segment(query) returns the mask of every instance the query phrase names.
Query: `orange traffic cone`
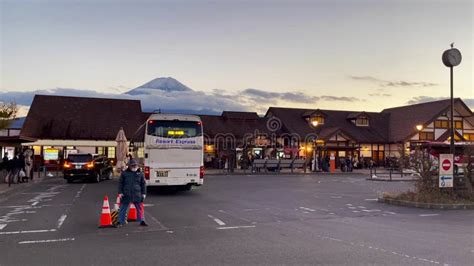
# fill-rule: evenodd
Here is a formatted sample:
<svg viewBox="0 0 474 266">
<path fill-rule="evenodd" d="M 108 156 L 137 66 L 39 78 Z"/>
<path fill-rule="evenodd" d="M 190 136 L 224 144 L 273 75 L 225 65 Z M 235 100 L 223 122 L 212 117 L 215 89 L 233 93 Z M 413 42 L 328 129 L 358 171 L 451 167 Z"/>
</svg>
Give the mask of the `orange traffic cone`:
<svg viewBox="0 0 474 266">
<path fill-rule="evenodd" d="M 121 198 L 120 195 L 117 195 L 117 197 L 116 202 L 114 206 L 114 210 L 118 211 L 120 207 L 121 201 L 120 202 Z"/>
<path fill-rule="evenodd" d="M 112 227 L 113 227 L 111 215 L 108 198 L 106 195 L 104 198 L 102 210 L 101 215 L 99 228 Z"/>
<path fill-rule="evenodd" d="M 130 221 L 137 221 L 137 211 L 135 206 L 134 203 L 130 203 L 130 207 L 127 220 Z"/>
</svg>

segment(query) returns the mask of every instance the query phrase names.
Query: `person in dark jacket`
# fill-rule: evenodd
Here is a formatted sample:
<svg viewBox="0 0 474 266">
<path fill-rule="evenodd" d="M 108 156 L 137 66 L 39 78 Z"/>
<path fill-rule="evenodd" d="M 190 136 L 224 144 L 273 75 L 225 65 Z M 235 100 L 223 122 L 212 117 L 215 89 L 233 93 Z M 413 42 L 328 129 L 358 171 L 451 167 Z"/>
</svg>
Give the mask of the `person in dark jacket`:
<svg viewBox="0 0 474 266">
<path fill-rule="evenodd" d="M 141 205 L 146 197 L 146 184 L 144 174 L 140 170 L 137 163 L 134 159 L 130 159 L 128 164 L 128 168 L 124 171 L 121 174 L 119 182 L 119 195 L 121 198 L 121 203 L 119 213 L 119 227 L 125 224 L 126 217 L 128 208 L 131 202 L 134 204 L 137 211 L 137 219 L 141 226 L 147 226 L 147 225 L 141 212 Z"/>
</svg>

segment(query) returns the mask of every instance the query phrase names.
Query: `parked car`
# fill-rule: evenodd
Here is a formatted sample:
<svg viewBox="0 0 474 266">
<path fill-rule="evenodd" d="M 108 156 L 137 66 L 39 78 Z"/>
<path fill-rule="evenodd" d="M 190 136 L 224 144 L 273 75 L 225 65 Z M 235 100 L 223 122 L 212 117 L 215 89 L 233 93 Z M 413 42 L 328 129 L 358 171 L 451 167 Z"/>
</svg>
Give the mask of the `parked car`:
<svg viewBox="0 0 474 266">
<path fill-rule="evenodd" d="M 104 156 L 92 154 L 70 154 L 64 162 L 63 167 L 64 179 L 66 179 L 68 183 L 70 183 L 76 180 L 88 181 L 92 181 L 98 183 L 103 179 L 111 179 L 113 175 L 113 168 L 112 164 L 110 160 Z"/>
</svg>

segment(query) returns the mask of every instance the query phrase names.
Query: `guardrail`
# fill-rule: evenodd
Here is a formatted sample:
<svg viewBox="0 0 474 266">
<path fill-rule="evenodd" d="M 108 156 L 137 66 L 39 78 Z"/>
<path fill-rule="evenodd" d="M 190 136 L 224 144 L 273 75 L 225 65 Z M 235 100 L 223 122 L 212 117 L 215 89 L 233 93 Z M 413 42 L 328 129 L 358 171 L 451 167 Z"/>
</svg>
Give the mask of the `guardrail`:
<svg viewBox="0 0 474 266">
<path fill-rule="evenodd" d="M 398 177 L 403 178 L 407 176 L 413 176 L 415 172 L 411 171 L 405 171 L 405 173 L 403 168 L 396 168 L 390 167 L 392 168 L 386 168 L 380 169 L 374 168 L 370 168 L 370 178 L 373 179 L 383 177 L 388 177 L 390 181 L 392 181 L 392 177 Z"/>
<path fill-rule="evenodd" d="M 295 168 L 296 169 L 303 169 L 306 173 L 307 163 L 306 165 L 306 160 L 302 159 L 292 159 L 294 160 L 288 159 L 255 159 L 252 164 L 252 172 L 256 173 L 261 172 L 262 168 L 266 173 L 270 170 L 275 170 L 275 172 L 281 172 L 282 169 L 291 169 L 292 174 Z"/>
</svg>

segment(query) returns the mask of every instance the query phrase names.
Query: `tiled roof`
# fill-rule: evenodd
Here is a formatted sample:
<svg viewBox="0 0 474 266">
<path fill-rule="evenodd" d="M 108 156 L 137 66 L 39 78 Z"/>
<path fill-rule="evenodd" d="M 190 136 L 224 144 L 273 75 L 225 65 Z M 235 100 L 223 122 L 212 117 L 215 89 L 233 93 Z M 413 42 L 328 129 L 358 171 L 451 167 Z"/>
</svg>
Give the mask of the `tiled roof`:
<svg viewBox="0 0 474 266">
<path fill-rule="evenodd" d="M 302 139 L 306 138 L 308 135 L 316 133 L 323 139 L 331 137 L 331 132 L 335 133 L 339 130 L 346 134 L 358 142 L 364 143 L 365 142 L 387 142 L 388 126 L 388 115 L 379 113 L 374 113 L 364 112 L 370 117 L 369 122 L 369 126 L 364 127 L 355 125 L 346 117 L 355 112 L 351 111 L 317 110 L 326 115 L 324 124 L 320 125 L 315 129 L 310 126 L 307 120 L 304 119 L 304 116 L 315 112 L 317 109 L 304 109 L 288 108 L 270 107 L 267 113 L 268 116 L 277 116 L 283 123 L 285 130 L 289 132 L 293 132 L 299 134 Z"/>
<path fill-rule="evenodd" d="M 223 111 L 222 113 L 222 117 L 228 119 L 250 120 L 255 120 L 260 118 L 256 112 L 241 112 L 227 111 Z"/>
<path fill-rule="evenodd" d="M 205 133 L 208 137 L 214 137 L 218 134 L 231 134 L 240 139 L 249 134 L 262 133 L 270 134 L 272 132 L 268 130 L 267 125 L 267 118 L 260 118 L 257 114 L 257 119 L 242 119 L 242 117 L 236 117 L 231 118 L 223 116 L 209 115 L 200 115 L 203 125 L 203 129 Z M 243 117 L 251 117 L 245 115 Z"/>
<path fill-rule="evenodd" d="M 21 132 L 21 136 L 30 137 L 41 139 L 62 139 L 115 140 L 116 134 L 122 126 L 128 139 L 132 133 L 133 134 L 142 122 L 142 113 L 140 101 L 136 100 L 107 99 L 99 98 L 70 97 L 60 96 L 52 96 L 36 95 L 31 106 L 27 117 Z"/>
<path fill-rule="evenodd" d="M 416 132 L 415 126 L 421 124 L 425 126 L 442 113 L 447 111 L 450 106 L 450 100 L 443 100 L 411 105 L 393 108 L 385 109 L 381 113 L 390 116 L 389 123 L 389 134 L 388 138 L 390 142 L 400 142 L 404 141 L 412 135 L 417 133 Z M 456 98 L 455 101 L 459 102 L 460 98 Z"/>
</svg>

